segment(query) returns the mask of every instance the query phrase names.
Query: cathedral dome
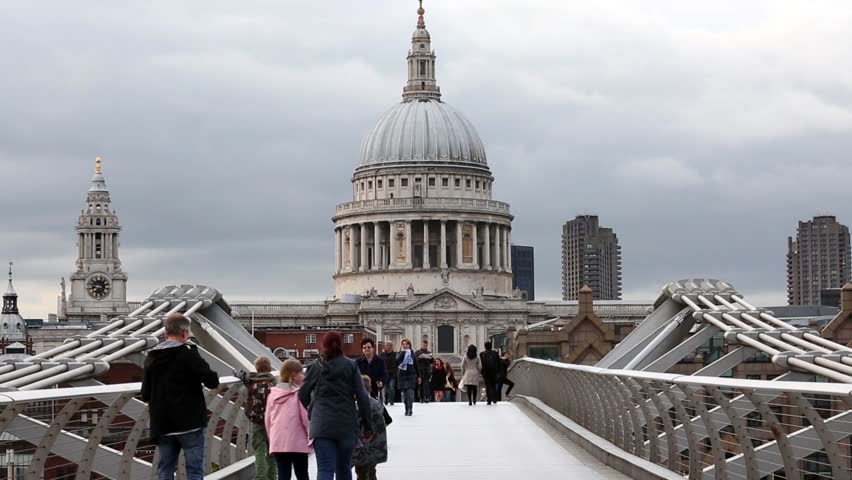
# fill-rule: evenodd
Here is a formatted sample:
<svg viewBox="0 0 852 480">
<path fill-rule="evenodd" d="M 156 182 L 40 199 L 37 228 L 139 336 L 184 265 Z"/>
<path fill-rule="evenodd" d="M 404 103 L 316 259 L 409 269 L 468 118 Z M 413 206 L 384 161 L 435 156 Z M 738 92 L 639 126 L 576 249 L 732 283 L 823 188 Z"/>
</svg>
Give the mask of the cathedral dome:
<svg viewBox="0 0 852 480">
<path fill-rule="evenodd" d="M 437 98 L 409 98 L 386 112 L 367 136 L 362 147 L 359 168 L 366 168 L 391 164 L 414 162 L 464 163 L 487 167 L 486 153 L 480 137 L 471 122 L 457 110 Z"/>
</svg>

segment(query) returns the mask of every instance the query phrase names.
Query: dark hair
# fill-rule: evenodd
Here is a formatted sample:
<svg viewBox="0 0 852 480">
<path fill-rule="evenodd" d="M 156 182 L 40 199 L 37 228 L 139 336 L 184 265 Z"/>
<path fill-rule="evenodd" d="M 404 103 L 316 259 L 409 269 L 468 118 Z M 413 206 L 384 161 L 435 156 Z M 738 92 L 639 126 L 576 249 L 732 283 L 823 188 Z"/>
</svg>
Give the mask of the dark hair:
<svg viewBox="0 0 852 480">
<path fill-rule="evenodd" d="M 179 313 L 174 313 L 165 319 L 164 324 L 166 335 L 176 336 L 181 335 L 183 330 L 189 330 L 191 323 L 187 317 Z"/>
<path fill-rule="evenodd" d="M 474 359 L 476 358 L 477 350 L 475 346 L 473 345 L 469 345 L 468 349 L 466 354 L 469 359 Z"/>
<path fill-rule="evenodd" d="M 491 350 L 492 348 L 492 342 L 488 341 L 487 340 L 484 344 L 485 349 L 487 350 Z"/>
<path fill-rule="evenodd" d="M 370 343 L 374 350 L 376 347 L 375 343 L 373 339 L 369 337 L 365 337 L 367 338 L 362 339 L 361 343 L 361 347 L 368 343 Z"/>
<path fill-rule="evenodd" d="M 331 331 L 325 334 L 322 341 L 323 351 L 323 357 L 327 362 L 342 355 L 342 338 L 339 332 Z"/>
</svg>

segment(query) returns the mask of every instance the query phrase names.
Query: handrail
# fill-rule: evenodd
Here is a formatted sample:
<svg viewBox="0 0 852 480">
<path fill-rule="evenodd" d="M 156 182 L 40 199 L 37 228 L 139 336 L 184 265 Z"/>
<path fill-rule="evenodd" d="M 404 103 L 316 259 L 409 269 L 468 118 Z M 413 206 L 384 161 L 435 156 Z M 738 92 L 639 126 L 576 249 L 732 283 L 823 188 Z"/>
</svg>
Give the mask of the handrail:
<svg viewBox="0 0 852 480">
<path fill-rule="evenodd" d="M 147 405 L 139 399 L 141 383 L 136 383 L 48 389 L 44 390 L 0 392 L 0 452 L 12 451 L 12 466 L 18 473 L 14 478 L 53 478 L 76 471 L 76 478 L 95 476 L 124 479 L 152 477 L 155 460 L 155 447 L 146 438 L 149 418 Z M 246 390 L 239 379 L 233 376 L 220 377 L 220 385 L 205 395 L 210 416 L 205 433 L 205 441 L 211 457 L 206 466 L 206 473 L 251 456 L 245 439 L 250 435 L 251 426 L 241 409 Z"/>
<path fill-rule="evenodd" d="M 733 478 L 763 478 L 780 471 L 789 479 L 812 475 L 847 479 L 852 477 L 852 459 L 848 453 L 852 429 L 852 384 L 797 381 L 803 374 L 789 374 L 776 380 L 757 380 L 621 370 L 560 363 L 523 357 L 511 364 L 508 377 L 516 383 L 513 393 L 537 398 L 590 431 L 629 453 L 663 466 L 690 479 Z"/>
</svg>

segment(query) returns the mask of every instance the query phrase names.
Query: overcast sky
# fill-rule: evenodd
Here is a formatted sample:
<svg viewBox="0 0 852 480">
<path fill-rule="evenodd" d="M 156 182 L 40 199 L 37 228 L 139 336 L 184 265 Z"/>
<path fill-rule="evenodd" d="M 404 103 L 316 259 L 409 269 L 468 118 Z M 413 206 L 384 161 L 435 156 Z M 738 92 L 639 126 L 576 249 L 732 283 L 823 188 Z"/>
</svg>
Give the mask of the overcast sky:
<svg viewBox="0 0 852 480">
<path fill-rule="evenodd" d="M 126 2 L 0 2 L 0 212 L 0 255 L 16 260 L 15 282 L 24 317 L 38 318 L 54 311 L 59 279 L 75 270 L 75 226 L 98 154 L 122 225 L 122 261 L 129 278 L 129 298 L 140 299 L 167 283 L 204 283 L 221 289 L 228 299 L 323 299 L 332 294 L 334 205 L 351 200 L 350 181 L 364 137 L 383 111 L 398 103 L 406 74 L 405 57 L 416 21 L 415 0 L 325 1 L 145 1 L 128 8 Z M 480 131 L 495 179 L 494 198 L 512 204 L 514 243 L 535 246 L 537 298 L 556 299 L 561 295 L 560 225 L 578 214 L 599 214 L 603 225 L 614 228 L 622 245 L 625 299 L 651 300 L 665 283 L 690 276 L 726 279 L 756 304 L 785 304 L 785 244 L 800 220 L 827 213 L 852 224 L 852 1 L 683 1 L 425 0 L 426 19 L 438 57 L 437 76 L 446 102 L 463 111 Z"/>
</svg>

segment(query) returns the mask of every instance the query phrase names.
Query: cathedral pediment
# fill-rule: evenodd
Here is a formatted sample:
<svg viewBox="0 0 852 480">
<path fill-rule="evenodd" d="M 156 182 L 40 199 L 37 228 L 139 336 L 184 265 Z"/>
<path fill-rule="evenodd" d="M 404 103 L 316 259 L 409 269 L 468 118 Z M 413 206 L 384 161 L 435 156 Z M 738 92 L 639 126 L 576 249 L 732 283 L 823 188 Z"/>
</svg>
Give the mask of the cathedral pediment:
<svg viewBox="0 0 852 480">
<path fill-rule="evenodd" d="M 478 302 L 469 298 L 463 296 L 448 288 L 444 288 L 432 294 L 422 298 L 405 308 L 406 311 L 435 311 L 472 312 L 485 311 L 488 309 Z"/>
</svg>

